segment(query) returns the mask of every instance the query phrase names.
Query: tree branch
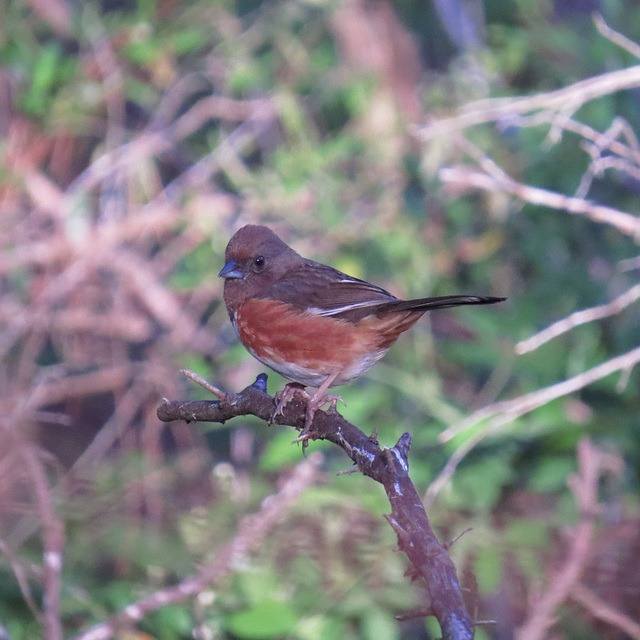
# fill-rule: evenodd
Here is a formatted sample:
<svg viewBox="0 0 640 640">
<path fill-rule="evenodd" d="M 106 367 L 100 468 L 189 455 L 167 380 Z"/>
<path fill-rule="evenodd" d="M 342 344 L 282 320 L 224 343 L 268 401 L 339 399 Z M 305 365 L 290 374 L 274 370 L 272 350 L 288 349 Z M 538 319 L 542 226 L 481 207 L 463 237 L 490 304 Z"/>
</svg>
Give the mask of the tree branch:
<svg viewBox="0 0 640 640">
<path fill-rule="evenodd" d="M 409 434 L 404 434 L 392 449 L 381 448 L 374 436 L 370 437 L 334 411 L 317 411 L 309 433 L 310 439 L 326 439 L 341 447 L 353 461 L 362 473 L 383 485 L 391 506 L 391 514 L 385 516 L 397 535 L 399 548 L 406 553 L 412 565 L 408 573 L 412 578 L 424 580 L 428 602 L 423 610 L 424 615 L 434 615 L 440 624 L 444 640 L 470 640 L 473 636 L 473 624 L 466 610 L 455 568 L 444 546 L 437 540 L 418 494 L 409 476 L 407 459 L 411 438 Z M 301 429 L 305 421 L 305 402 L 301 394 L 295 394 L 293 400 L 275 417 L 276 401 L 266 393 L 266 374 L 261 374 L 253 385 L 236 394 L 219 392 L 220 401 L 166 402 L 159 406 L 157 413 L 161 421 L 180 420 L 218 422 L 223 423 L 232 418 L 243 415 L 253 415 L 266 421 Z"/>
</svg>

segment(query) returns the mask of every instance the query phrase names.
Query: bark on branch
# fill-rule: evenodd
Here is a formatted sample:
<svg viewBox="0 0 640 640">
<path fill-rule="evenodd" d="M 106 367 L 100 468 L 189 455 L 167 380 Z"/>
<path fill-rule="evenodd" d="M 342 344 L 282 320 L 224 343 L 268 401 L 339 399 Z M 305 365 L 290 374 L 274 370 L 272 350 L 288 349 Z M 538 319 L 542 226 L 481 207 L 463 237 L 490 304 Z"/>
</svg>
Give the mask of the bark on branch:
<svg viewBox="0 0 640 640">
<path fill-rule="evenodd" d="M 407 457 L 411 441 L 411 436 L 405 432 L 393 449 L 382 448 L 375 437 L 367 435 L 334 411 L 317 411 L 309 435 L 311 439 L 329 440 L 343 449 L 362 473 L 383 485 L 391 506 L 391 513 L 385 516 L 397 534 L 399 548 L 406 553 L 411 563 L 408 573 L 414 579 L 422 579 L 428 599 L 419 615 L 434 615 L 441 627 L 444 640 L 470 640 L 473 636 L 473 624 L 467 612 L 454 566 L 445 547 L 437 540 L 419 496 L 409 476 Z M 306 402 L 302 395 L 296 393 L 292 401 L 274 418 L 277 401 L 266 393 L 266 374 L 261 374 L 253 384 L 239 393 L 225 393 L 209 386 L 219 401 L 168 401 L 159 406 L 157 413 L 159 419 L 166 422 L 176 420 L 216 422 L 223 423 L 236 416 L 253 415 L 266 421 L 301 429 L 304 425 Z"/>
</svg>

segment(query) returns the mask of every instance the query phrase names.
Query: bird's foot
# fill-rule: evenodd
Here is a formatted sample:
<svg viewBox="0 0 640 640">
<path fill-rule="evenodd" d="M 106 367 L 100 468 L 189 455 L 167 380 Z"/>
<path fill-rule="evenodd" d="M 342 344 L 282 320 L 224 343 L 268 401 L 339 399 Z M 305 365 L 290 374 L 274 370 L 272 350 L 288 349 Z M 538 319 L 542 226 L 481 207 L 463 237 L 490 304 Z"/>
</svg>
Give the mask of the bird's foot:
<svg viewBox="0 0 640 640">
<path fill-rule="evenodd" d="M 305 422 L 300 434 L 292 443 L 302 443 L 304 452 L 308 445 L 308 440 L 312 437 L 311 428 L 315 414 L 320 409 L 326 404 L 330 403 L 329 411 L 336 413 L 336 408 L 339 401 L 346 405 L 342 397 L 338 395 L 325 393 L 325 390 L 320 389 L 312 395 L 307 392 L 305 386 L 299 383 L 292 382 L 285 385 L 283 390 L 276 392 L 275 396 L 276 402 L 276 407 L 271 419 L 272 424 L 278 416 L 283 415 L 285 407 L 299 395 L 306 400 Z"/>
<path fill-rule="evenodd" d="M 331 407 L 327 410 L 335 413 L 338 401 L 346 405 L 343 398 L 339 395 L 333 394 L 317 393 L 307 399 L 307 405 L 305 415 L 305 424 L 300 434 L 292 443 L 302 443 L 304 451 L 308 445 L 308 441 L 311 437 L 311 428 L 315 414 L 322 407 L 329 402 Z"/>
</svg>

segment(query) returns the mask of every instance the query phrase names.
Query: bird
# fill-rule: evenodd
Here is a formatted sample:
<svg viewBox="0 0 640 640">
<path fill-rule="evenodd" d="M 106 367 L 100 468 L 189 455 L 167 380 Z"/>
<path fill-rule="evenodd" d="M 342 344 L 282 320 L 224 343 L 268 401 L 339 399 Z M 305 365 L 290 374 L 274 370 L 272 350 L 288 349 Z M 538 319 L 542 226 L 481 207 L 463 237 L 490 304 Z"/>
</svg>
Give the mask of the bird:
<svg viewBox="0 0 640 640">
<path fill-rule="evenodd" d="M 246 350 L 265 365 L 297 385 L 288 384 L 276 397 L 279 401 L 277 412 L 291 399 L 300 385 L 318 389 L 311 395 L 306 393 L 307 402 L 304 427 L 298 440 L 306 444 L 315 412 L 330 401 L 334 410 L 341 397 L 326 393 L 329 388 L 346 384 L 362 375 L 384 356 L 396 339 L 428 311 L 464 305 L 483 305 L 501 302 L 507 298 L 487 296 L 455 295 L 404 300 L 396 297 L 383 288 L 346 274 L 330 266 L 302 257 L 266 226 L 249 224 L 236 231 L 229 241 L 225 251 L 225 264 L 218 276 L 224 279 L 223 297 L 230 320 Z"/>
</svg>

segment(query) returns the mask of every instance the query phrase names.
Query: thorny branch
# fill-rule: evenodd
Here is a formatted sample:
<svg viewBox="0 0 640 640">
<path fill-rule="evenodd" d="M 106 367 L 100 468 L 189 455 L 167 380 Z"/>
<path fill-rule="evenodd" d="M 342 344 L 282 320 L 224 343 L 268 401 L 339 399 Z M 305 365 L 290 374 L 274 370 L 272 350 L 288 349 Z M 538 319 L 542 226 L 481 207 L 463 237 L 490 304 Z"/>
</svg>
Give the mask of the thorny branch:
<svg viewBox="0 0 640 640">
<path fill-rule="evenodd" d="M 391 513 L 386 517 L 397 535 L 399 548 L 406 553 L 411 563 L 410 576 L 424 580 L 428 600 L 422 615 L 433 615 L 438 619 L 445 640 L 470 640 L 473 636 L 473 624 L 466 610 L 455 568 L 445 548 L 437 539 L 432 529 L 427 515 L 409 475 L 407 458 L 411 439 L 409 434 L 404 434 L 392 449 L 381 448 L 375 437 L 369 437 L 334 411 L 319 411 L 315 414 L 309 438 L 329 440 L 343 449 L 363 474 L 382 484 L 391 505 Z M 236 394 L 226 393 L 214 388 L 210 388 L 220 401 L 164 402 L 158 409 L 158 418 L 163 421 L 176 420 L 223 422 L 238 416 L 253 415 L 268 422 L 302 428 L 305 420 L 305 403 L 299 394 L 276 416 L 276 400 L 266 393 L 266 375 L 261 374 L 253 385 Z"/>
</svg>

